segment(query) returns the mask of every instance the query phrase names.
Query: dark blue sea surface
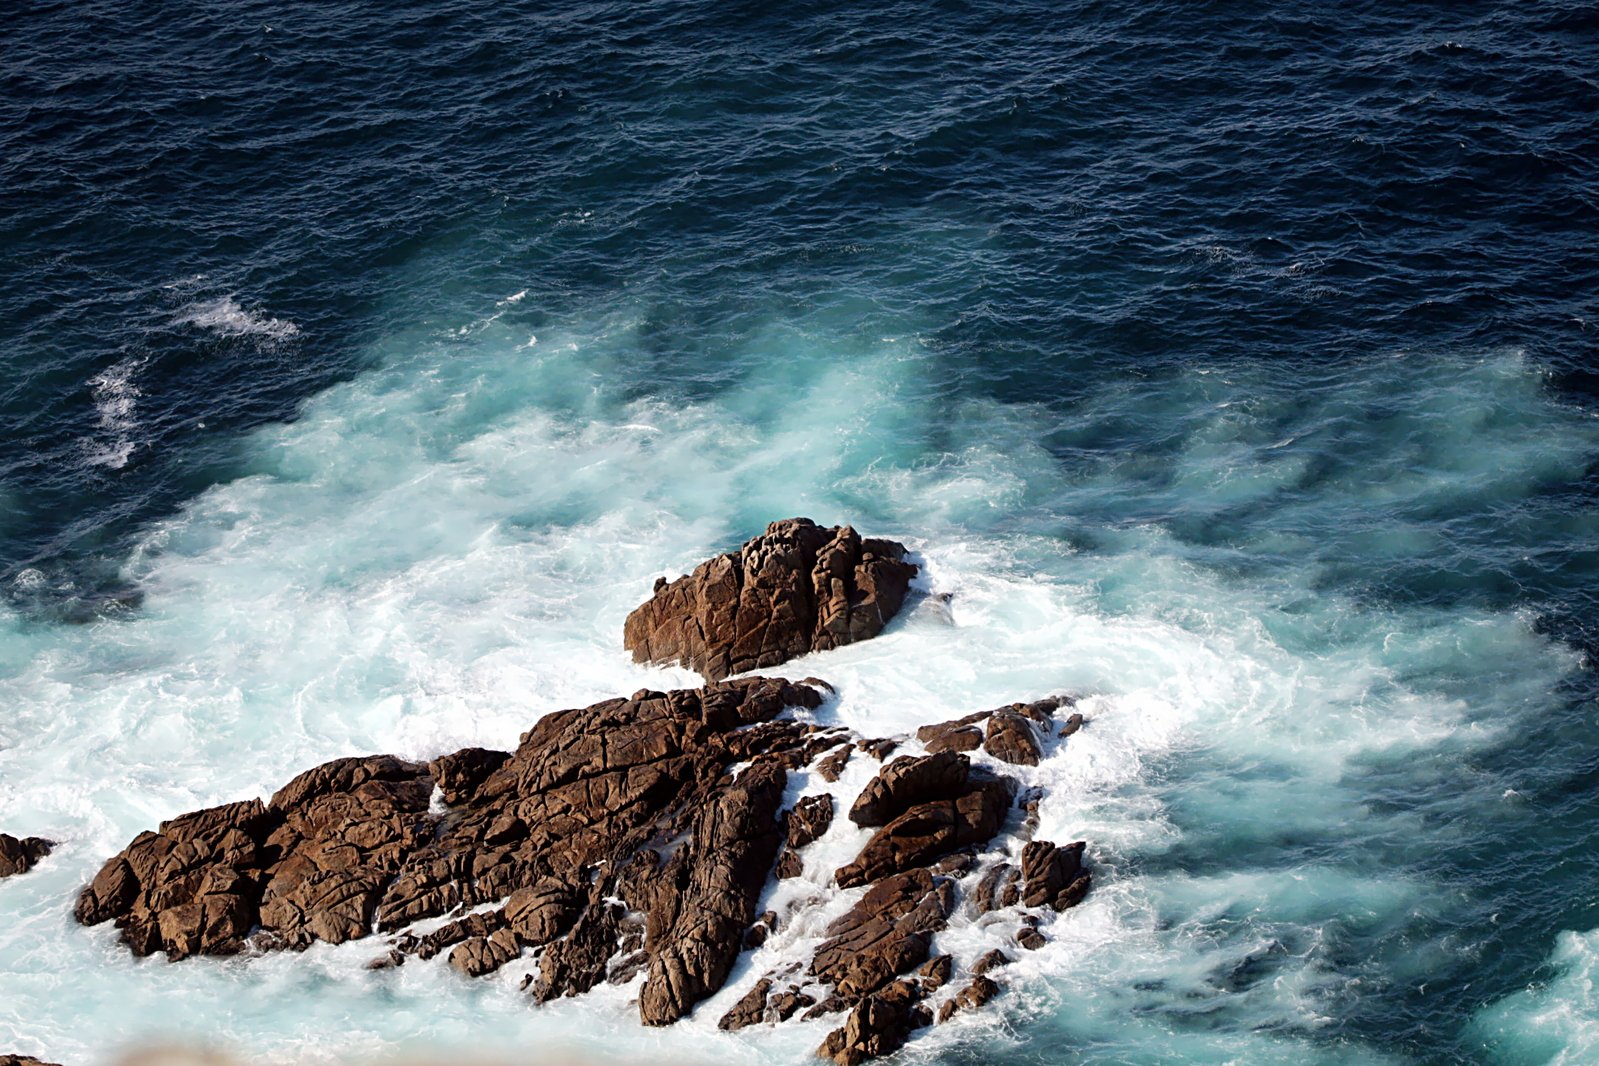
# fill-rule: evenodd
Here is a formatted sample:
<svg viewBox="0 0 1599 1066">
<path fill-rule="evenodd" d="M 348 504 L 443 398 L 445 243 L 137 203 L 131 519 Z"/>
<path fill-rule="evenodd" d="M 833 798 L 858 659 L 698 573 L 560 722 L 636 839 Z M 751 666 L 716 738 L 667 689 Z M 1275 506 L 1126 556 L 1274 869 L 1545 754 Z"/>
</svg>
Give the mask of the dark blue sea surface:
<svg viewBox="0 0 1599 1066">
<path fill-rule="evenodd" d="M 0 1039 L 69 1062 L 110 1055 L 118 1034 L 191 1036 L 308 1055 L 343 1010 L 396 1039 L 467 1040 L 482 1015 L 508 1036 L 585 1025 L 577 1007 L 550 1023 L 508 990 L 385 989 L 331 961 L 305 979 L 287 961 L 138 967 L 69 920 L 72 893 L 134 832 L 191 806 L 233 798 L 356 747 L 434 755 L 448 743 L 509 742 L 538 713 L 632 688 L 615 635 L 656 571 L 685 566 L 793 512 L 911 539 L 962 604 L 962 644 L 908 625 L 894 646 L 943 717 L 1065 686 L 1103 694 L 1103 744 L 1062 782 L 1089 798 L 1059 814 L 1100 865 L 1098 909 L 1062 927 L 1055 953 L 1015 979 L 999 1031 L 974 1021 L 909 1053 L 948 1062 L 1599 1062 L 1599 684 L 1599 11 L 1589 4 L 501 4 L 21 3 L 0 21 L 0 828 L 62 839 L 50 866 L 0 890 Z M 911 681 L 851 659 L 860 693 L 906 691 Z M 190 996 L 188 1022 L 155 1018 L 142 996 Z M 800 1044 L 728 1044 L 725 1053 L 784 1059 L 810 1052 Z M 53 977 L 51 944 L 77 942 L 74 988 Z M 427 995 L 452 998 L 435 1030 L 415 1010 Z"/>
</svg>

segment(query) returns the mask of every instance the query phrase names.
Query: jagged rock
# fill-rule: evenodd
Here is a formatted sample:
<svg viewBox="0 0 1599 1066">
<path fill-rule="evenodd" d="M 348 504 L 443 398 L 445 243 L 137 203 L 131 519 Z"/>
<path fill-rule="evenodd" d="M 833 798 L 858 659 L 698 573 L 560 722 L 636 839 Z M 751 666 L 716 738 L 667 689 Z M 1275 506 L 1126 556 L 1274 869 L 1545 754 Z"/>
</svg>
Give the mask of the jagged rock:
<svg viewBox="0 0 1599 1066">
<path fill-rule="evenodd" d="M 969 897 L 969 912 L 976 917 L 1002 906 L 1013 905 L 1019 894 L 1015 886 L 1018 875 L 1017 868 L 1008 863 L 1000 862 L 986 870 Z M 1008 904 L 1004 901 L 1008 897 L 1012 901 Z"/>
<path fill-rule="evenodd" d="M 921 980 L 924 993 L 934 991 L 946 984 L 953 973 L 954 957 L 944 953 L 930 959 L 917 971 L 917 975 Z"/>
<path fill-rule="evenodd" d="M 136 954 L 164 950 L 172 958 L 237 951 L 255 926 L 252 942 L 263 949 L 304 946 L 318 939 L 337 943 L 386 929 L 516 895 L 510 911 L 518 938 L 533 946 L 563 935 L 584 908 L 572 889 L 594 864 L 625 859 L 653 836 L 687 830 L 692 813 L 728 791 L 720 780 L 728 767 L 744 761 L 769 761 L 806 742 L 816 727 L 774 720 L 787 705 L 818 706 L 821 694 L 783 681 L 751 680 L 674 693 L 650 693 L 544 717 L 504 759 L 474 748 L 425 766 L 385 756 L 335 760 L 299 775 L 266 804 L 254 799 L 187 814 L 135 839 L 81 894 L 75 914 L 87 925 L 113 919 Z M 576 985 L 598 979 L 615 943 L 601 938 L 573 971 Z M 451 778 L 451 795 L 469 797 L 445 817 L 429 811 L 436 767 Z M 778 836 L 774 810 L 768 815 L 770 843 Z M 768 871 L 752 874 L 758 888 Z"/>
<path fill-rule="evenodd" d="M 995 969 L 1012 963 L 1012 959 L 1001 950 L 996 948 L 989 951 L 979 958 L 971 967 L 971 972 L 977 976 L 982 976 Z"/>
<path fill-rule="evenodd" d="M 0 878 L 21 874 L 31 870 L 38 861 L 50 853 L 54 846 L 54 842 L 38 837 L 17 838 L 0 832 Z"/>
<path fill-rule="evenodd" d="M 841 1066 L 857 1066 L 868 1059 L 889 1054 L 903 1046 L 913 1030 L 930 1023 L 931 1018 L 912 996 L 895 989 L 868 998 L 853 1008 L 844 1026 L 830 1033 L 818 1051 L 820 1057 L 827 1058 Z"/>
<path fill-rule="evenodd" d="M 832 794 L 824 794 L 802 797 L 786 817 L 786 842 L 788 847 L 795 850 L 805 847 L 823 835 L 831 825 L 834 812 L 834 802 Z"/>
<path fill-rule="evenodd" d="M 1080 841 L 1061 848 L 1048 841 L 1031 841 L 1024 847 L 1021 866 L 1021 901 L 1024 906 L 1033 907 L 1049 906 L 1058 911 L 1072 907 L 1087 894 L 1090 875 L 1082 869 L 1081 856 L 1085 848 L 1084 842 Z"/>
<path fill-rule="evenodd" d="M 418 939 L 413 949 L 422 959 L 429 959 L 440 953 L 443 949 L 473 938 L 485 939 L 507 927 L 506 908 L 487 912 L 472 913 L 445 924 Z"/>
<path fill-rule="evenodd" d="M 803 875 L 803 861 L 798 855 L 791 851 L 784 851 L 780 856 L 775 869 L 775 874 L 778 879 L 789 879 Z"/>
<path fill-rule="evenodd" d="M 884 738 L 868 739 L 864 738 L 856 742 L 856 748 L 881 762 L 889 755 L 899 747 L 899 741 L 893 738 Z"/>
<path fill-rule="evenodd" d="M 863 827 L 883 826 L 916 805 L 935 800 L 952 798 L 962 792 L 969 776 L 970 762 L 966 755 L 951 752 L 918 758 L 901 756 L 888 765 L 862 790 L 849 813 L 850 820 Z"/>
<path fill-rule="evenodd" d="M 1034 927 L 1025 927 L 1016 934 L 1016 942 L 1022 947 L 1028 950 L 1037 950 L 1047 944 L 1047 938 Z"/>
<path fill-rule="evenodd" d="M 58 1066 L 58 1064 L 50 1063 L 30 1056 L 10 1055 L 0 1055 L 0 1066 Z"/>
<path fill-rule="evenodd" d="M 825 833 L 831 824 L 834 812 L 833 797 L 829 794 L 801 797 L 792 810 L 785 813 L 786 839 L 776 867 L 776 875 L 780 880 L 796 877 L 803 873 L 803 860 L 795 853 L 799 849 L 807 846 Z"/>
<path fill-rule="evenodd" d="M 937 879 L 923 868 L 889 877 L 872 886 L 852 908 L 828 927 L 829 939 L 816 949 L 810 968 L 811 974 L 831 984 L 839 997 L 847 1002 L 876 991 L 894 978 L 921 965 L 929 956 L 929 935 L 943 928 L 953 903 L 953 884 L 946 879 Z"/>
<path fill-rule="evenodd" d="M 755 912 L 779 854 L 778 874 L 800 872 L 799 852 L 829 831 L 836 810 L 832 794 L 806 795 L 782 812 L 790 771 L 829 764 L 836 773 L 856 749 L 886 754 L 892 739 L 856 747 L 854 735 L 781 715 L 786 708 L 821 706 L 818 688 L 748 677 L 677 692 L 644 692 L 543 717 L 509 753 L 470 747 L 424 764 L 383 756 L 340 759 L 304 772 L 267 801 L 249 800 L 185 814 L 135 838 L 81 893 L 75 914 L 86 924 L 114 921 L 135 954 L 165 951 L 169 957 L 298 948 L 392 931 L 393 949 L 368 963 L 374 970 L 441 955 L 461 974 L 479 977 L 534 949 L 539 965 L 523 986 L 539 1002 L 635 981 L 641 1022 L 669 1025 L 723 986 L 740 951 L 757 946 L 777 927 L 778 914 Z M 977 857 L 1007 820 L 1015 785 L 953 750 L 888 762 L 851 808 L 851 818 L 874 831 L 857 858 L 834 875 L 840 887 L 868 886 L 807 961 L 762 977 L 721 1020 L 722 1028 L 847 1011 L 827 1054 L 844 1063 L 899 1047 L 912 1028 L 931 1020 L 920 999 L 950 982 L 956 963 L 930 949 L 956 903 L 956 874 L 982 907 L 1069 907 L 1088 889 L 1079 845 L 1029 844 L 1017 867 L 1003 862 L 978 873 Z M 1025 912 L 1021 940 L 1042 939 L 1035 914 Z M 788 980 L 808 964 L 804 985 Z"/>
<path fill-rule="evenodd" d="M 1007 779 L 971 771 L 962 792 L 954 797 L 915 804 L 877 831 L 854 860 L 837 871 L 834 878 L 842 888 L 874 882 L 890 874 L 928 863 L 948 852 L 967 845 L 987 843 L 1001 827 L 1010 804 L 1013 784 Z"/>
<path fill-rule="evenodd" d="M 916 738 L 923 743 L 930 754 L 936 754 L 943 751 L 971 751 L 981 747 L 985 735 L 979 724 L 987 718 L 990 712 L 985 711 L 942 723 L 919 727 Z"/>
<path fill-rule="evenodd" d="M 525 945 L 536 947 L 548 943 L 563 934 L 576 918 L 579 904 L 578 896 L 569 886 L 554 878 L 547 878 L 513 892 L 507 901 L 504 914 L 510 926 Z"/>
<path fill-rule="evenodd" d="M 638 999 L 641 1019 L 647 1026 L 671 1024 L 720 987 L 740 949 L 742 934 L 754 915 L 754 907 L 776 856 L 780 832 L 777 819 L 787 778 L 783 768 L 769 762 L 750 767 L 696 815 L 690 841 L 683 845 L 668 865 L 663 879 L 678 886 L 678 892 L 660 894 L 650 916 L 652 951 L 649 976 Z"/>
<path fill-rule="evenodd" d="M 488 937 L 473 937 L 457 945 L 451 953 L 448 961 L 453 968 L 469 977 L 476 977 L 493 971 L 520 955 L 521 946 L 514 931 L 508 928 L 501 928 Z"/>
<path fill-rule="evenodd" d="M 1081 713 L 1073 712 L 1068 717 L 1058 736 L 1067 737 L 1074 735 L 1086 724 L 1086 720 Z"/>
<path fill-rule="evenodd" d="M 1020 714 L 1003 711 L 994 714 L 988 721 L 984 750 L 993 757 L 1012 764 L 1032 766 L 1037 765 L 1041 756 L 1040 744 L 1029 719 Z"/>
<path fill-rule="evenodd" d="M 827 650 L 876 636 L 899 610 L 917 567 L 904 561 L 904 547 L 889 540 L 863 540 L 849 526 L 825 529 L 802 517 L 771 523 L 763 534 L 745 543 L 739 551 L 720 555 L 674 582 L 657 581 L 653 597 L 630 614 L 624 626 L 624 645 L 639 662 L 680 663 L 714 681 L 751 670 L 774 666 L 809 652 Z"/>
<path fill-rule="evenodd" d="M 844 767 L 852 754 L 852 748 L 847 743 L 836 748 L 830 753 L 816 762 L 815 767 L 818 774 L 826 781 L 830 783 L 836 782 L 841 775 Z"/>
<path fill-rule="evenodd" d="M 762 978 L 719 1020 L 718 1027 L 723 1030 L 736 1030 L 762 1021 L 765 1015 L 767 996 L 772 986 L 772 981 L 768 978 Z"/>
<path fill-rule="evenodd" d="M 429 766 L 430 773 L 446 804 L 457 805 L 468 801 L 479 786 L 511 757 L 507 752 L 475 747 L 469 747 L 434 760 Z"/>
<path fill-rule="evenodd" d="M 992 979 L 978 974 L 973 981 L 953 997 L 944 1003 L 939 1014 L 939 1023 L 946 1023 L 958 1010 L 978 1008 L 990 1001 L 1001 989 Z"/>
</svg>

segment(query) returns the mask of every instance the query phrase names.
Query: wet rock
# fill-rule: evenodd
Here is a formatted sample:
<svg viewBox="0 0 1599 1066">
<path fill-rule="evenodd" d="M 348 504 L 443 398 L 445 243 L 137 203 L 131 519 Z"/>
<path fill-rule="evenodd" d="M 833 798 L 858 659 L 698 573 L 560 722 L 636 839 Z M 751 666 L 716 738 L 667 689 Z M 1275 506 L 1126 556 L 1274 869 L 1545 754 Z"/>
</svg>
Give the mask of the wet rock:
<svg viewBox="0 0 1599 1066">
<path fill-rule="evenodd" d="M 971 971 L 975 976 L 982 976 L 993 970 L 1010 964 L 1013 960 L 1001 950 L 996 948 L 986 953 L 972 964 Z"/>
<path fill-rule="evenodd" d="M 393 949 L 368 963 L 374 970 L 441 956 L 466 977 L 484 975 L 533 950 L 539 965 L 523 986 L 538 1002 L 633 982 L 643 1023 L 664 1026 L 682 1017 L 723 987 L 740 951 L 760 946 L 777 927 L 777 913 L 755 914 L 771 875 L 801 873 L 799 853 L 829 831 L 837 808 L 832 794 L 802 796 L 786 813 L 781 807 L 793 771 L 830 766 L 834 776 L 857 749 L 887 756 L 892 739 L 857 747 L 855 735 L 782 712 L 819 706 L 825 695 L 814 687 L 755 677 L 673 692 L 648 691 L 542 717 L 509 753 L 470 747 L 423 764 L 380 755 L 336 760 L 298 775 L 268 801 L 250 800 L 185 814 L 135 838 L 81 893 L 75 913 L 87 925 L 112 920 L 133 952 L 187 955 L 292 949 L 393 931 Z M 834 875 L 841 887 L 866 886 L 857 903 L 831 925 L 811 958 L 765 975 L 719 1022 L 724 1028 L 830 1013 L 846 1017 L 829 1041 L 829 1056 L 849 1063 L 892 1050 L 929 1017 L 921 997 L 951 981 L 956 962 L 930 950 L 956 903 L 956 874 L 982 908 L 1068 906 L 1088 888 L 1079 845 L 1028 844 L 1016 866 L 1002 862 L 976 874 L 978 857 L 1009 819 L 1015 783 L 973 765 L 967 753 L 950 750 L 885 763 L 849 813 L 873 833 L 857 858 Z M 1011 708 L 1011 713 L 1032 729 L 1036 716 Z"/>
<path fill-rule="evenodd" d="M 952 974 L 954 961 L 953 956 L 944 954 L 930 959 L 918 969 L 917 975 L 921 980 L 924 993 L 936 990 L 948 982 Z"/>
<path fill-rule="evenodd" d="M 1030 907 L 1049 906 L 1058 911 L 1072 907 L 1085 896 L 1089 886 L 1089 876 L 1082 868 L 1081 857 L 1086 845 L 1080 840 L 1061 849 L 1049 841 L 1032 841 L 1024 847 L 1021 866 L 1021 904 Z"/>
<path fill-rule="evenodd" d="M 447 948 L 473 938 L 484 939 L 507 927 L 506 911 L 501 910 L 469 914 L 445 924 L 418 939 L 413 949 L 420 958 L 429 959 Z"/>
<path fill-rule="evenodd" d="M 798 855 L 791 851 L 784 851 L 780 856 L 775 869 L 775 875 L 780 879 L 789 879 L 801 876 L 803 872 L 803 861 Z"/>
<path fill-rule="evenodd" d="M 773 984 L 769 978 L 762 978 L 719 1020 L 718 1027 L 725 1031 L 740 1029 L 762 1021 L 765 1015 L 767 995 Z"/>
<path fill-rule="evenodd" d="M 815 765 L 817 773 L 826 781 L 830 783 L 836 782 L 839 778 L 852 753 L 852 748 L 846 744 L 838 747 L 829 754 L 818 760 Z"/>
<path fill-rule="evenodd" d="M 972 771 L 962 792 L 953 798 L 915 804 L 880 829 L 863 848 L 855 860 L 836 871 L 835 879 L 842 888 L 871 883 L 891 874 L 922 865 L 962 846 L 987 843 L 1002 826 L 1011 801 L 1013 785 L 1009 780 Z"/>
<path fill-rule="evenodd" d="M 1086 724 L 1086 720 L 1081 713 L 1074 712 L 1068 716 L 1058 735 L 1065 738 L 1074 735 Z"/>
<path fill-rule="evenodd" d="M 75 914 L 85 925 L 114 920 L 128 946 L 140 955 L 162 950 L 171 958 L 238 951 L 254 927 L 253 944 L 264 949 L 303 947 L 318 939 L 336 943 L 368 935 L 375 921 L 384 930 L 509 897 L 516 935 L 533 946 L 563 936 L 575 923 L 583 902 L 567 887 L 584 881 L 592 865 L 627 857 L 654 835 L 685 831 L 693 812 L 725 793 L 720 780 L 735 762 L 775 758 L 808 737 L 809 725 L 773 721 L 787 705 L 819 706 L 821 693 L 780 681 L 752 680 L 675 693 L 653 693 L 546 716 L 525 736 L 517 752 L 502 757 L 473 748 L 424 766 L 387 756 L 339 759 L 301 774 L 265 803 L 253 800 L 193 812 L 141 835 L 103 868 L 79 898 Z M 467 798 L 444 817 L 429 810 L 436 770 L 451 779 L 450 795 Z M 602 969 L 615 943 L 595 944 L 578 984 Z M 776 840 L 775 816 L 766 835 Z"/>
<path fill-rule="evenodd" d="M 577 894 L 563 882 L 552 878 L 546 878 L 513 892 L 507 901 L 504 913 L 507 922 L 524 944 L 535 947 L 548 943 L 565 933 L 577 916 L 579 905 Z"/>
<path fill-rule="evenodd" d="M 968 899 L 970 912 L 974 918 L 1003 906 L 1012 905 L 1019 897 L 1019 892 L 1015 885 L 1020 872 L 1010 863 L 999 862 L 986 870 Z M 1008 904 L 1004 902 L 1007 898 L 1012 902 Z"/>
<path fill-rule="evenodd" d="M 1047 939 L 1038 929 L 1031 927 L 1025 927 L 1016 934 L 1016 942 L 1023 948 L 1031 951 L 1040 949 L 1047 943 Z"/>
<path fill-rule="evenodd" d="M 923 743 L 930 755 L 945 751 L 967 752 L 980 748 L 984 740 L 984 732 L 980 724 L 988 717 L 990 712 L 985 711 L 949 721 L 920 727 L 916 733 L 917 739 Z"/>
<path fill-rule="evenodd" d="M 939 1023 L 947 1022 L 957 1011 L 975 1009 L 984 1005 L 995 997 L 1000 991 L 999 986 L 988 977 L 979 975 L 968 985 L 953 997 L 944 1003 L 939 1014 Z"/>
<path fill-rule="evenodd" d="M 864 738 L 856 742 L 856 749 L 870 755 L 880 762 L 898 748 L 899 742 L 893 738 L 884 738 L 868 739 Z"/>
<path fill-rule="evenodd" d="M 844 1026 L 828 1035 L 818 1052 L 818 1056 L 832 1060 L 840 1066 L 855 1066 L 869 1059 L 889 1054 L 901 1048 L 914 1030 L 931 1022 L 927 1012 L 908 996 L 886 992 L 868 998 L 853 1008 Z"/>
<path fill-rule="evenodd" d="M 1041 759 L 1041 748 L 1032 723 L 1024 714 L 1002 711 L 994 714 L 988 721 L 986 736 L 983 747 L 987 753 L 1002 761 L 1019 765 L 1036 766 Z"/>
<path fill-rule="evenodd" d="M 0 878 L 21 874 L 30 870 L 44 857 L 50 853 L 54 846 L 54 842 L 38 837 L 17 838 L 0 832 Z"/>
<path fill-rule="evenodd" d="M 668 1025 L 688 1012 L 697 1003 L 721 987 L 742 945 L 742 937 L 772 866 L 780 838 L 778 816 L 787 776 L 781 767 L 768 762 L 750 767 L 695 816 L 691 839 L 679 849 L 662 877 L 678 891 L 661 894 L 651 915 L 652 947 L 649 975 L 639 997 L 640 1018 L 647 1025 Z"/>
<path fill-rule="evenodd" d="M 834 801 L 831 794 L 821 794 L 801 798 L 786 816 L 786 842 L 788 847 L 795 850 L 805 847 L 823 835 L 831 825 L 834 813 Z"/>
<path fill-rule="evenodd" d="M 923 868 L 886 878 L 871 887 L 849 911 L 831 924 L 827 932 L 829 937 L 815 952 L 810 969 L 811 974 L 831 984 L 838 996 L 847 1001 L 872 993 L 896 977 L 922 965 L 929 957 L 929 935 L 943 928 L 953 902 L 952 884 L 944 879 L 937 879 Z"/>
<path fill-rule="evenodd" d="M 508 928 L 501 928 L 488 937 L 474 937 L 457 945 L 449 956 L 449 964 L 460 973 L 470 977 L 477 977 L 496 970 L 519 955 L 521 947 L 514 932 Z"/>
<path fill-rule="evenodd" d="M 848 526 L 825 529 L 802 517 L 775 522 L 742 547 L 701 564 L 690 575 L 669 583 L 657 582 L 653 597 L 630 614 L 624 626 L 624 645 L 639 662 L 680 663 L 714 681 L 751 670 L 774 666 L 809 652 L 826 650 L 874 637 L 899 610 L 917 567 L 904 561 L 904 546 L 885 540 L 864 540 Z"/>
<path fill-rule="evenodd" d="M 899 757 L 888 765 L 863 789 L 848 814 L 852 822 L 863 827 L 883 826 L 916 805 L 935 800 L 953 798 L 964 790 L 970 771 L 970 762 L 967 756 L 952 751 L 923 757 Z"/>
</svg>

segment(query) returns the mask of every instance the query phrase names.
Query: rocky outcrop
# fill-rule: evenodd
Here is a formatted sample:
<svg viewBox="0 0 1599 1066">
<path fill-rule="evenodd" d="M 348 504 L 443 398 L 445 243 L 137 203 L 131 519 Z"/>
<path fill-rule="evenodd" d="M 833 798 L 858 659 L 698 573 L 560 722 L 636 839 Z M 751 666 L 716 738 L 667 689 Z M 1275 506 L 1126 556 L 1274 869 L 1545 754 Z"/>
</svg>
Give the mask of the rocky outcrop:
<svg viewBox="0 0 1599 1066">
<path fill-rule="evenodd" d="M 904 546 L 888 540 L 863 539 L 850 527 L 821 528 L 806 518 L 778 521 L 737 550 L 714 558 L 675 582 L 658 579 L 653 597 L 630 614 L 624 625 L 624 645 L 639 662 L 680 663 L 714 681 L 751 670 L 769 668 L 809 652 L 828 650 L 876 636 L 901 607 L 917 567 L 904 561 Z"/>
<path fill-rule="evenodd" d="M 722 980 L 740 945 L 783 831 L 777 818 L 787 769 L 813 758 L 819 727 L 776 718 L 786 706 L 818 706 L 818 691 L 781 681 L 755 679 L 672 693 L 647 692 L 545 717 L 513 753 L 459 752 L 426 765 L 385 756 L 339 759 L 301 774 L 270 799 L 229 804 L 176 818 L 135 839 L 81 894 L 75 914 L 87 925 L 112 920 L 136 954 L 228 954 L 244 948 L 301 948 L 317 940 L 337 943 L 484 904 L 504 904 L 448 924 L 409 946 L 426 955 L 457 944 L 451 962 L 466 973 L 488 972 L 528 948 L 559 941 L 564 947 L 546 953 L 550 996 L 588 989 L 605 975 L 624 916 L 604 901 L 619 895 L 649 918 L 651 969 L 645 1019 L 658 1022 L 678 1016 Z M 434 785 L 459 802 L 439 813 L 429 809 Z M 688 839 L 664 859 L 649 847 L 686 835 Z M 754 765 L 732 777 L 728 769 L 745 761 Z"/>
<path fill-rule="evenodd" d="M 30 1056 L 10 1055 L 0 1055 L 0 1066 L 57 1066 L 57 1064 L 49 1063 Z"/>
<path fill-rule="evenodd" d="M 0 878 L 21 874 L 31 870 L 39 861 L 53 850 L 55 842 L 37 837 L 18 838 L 0 832 Z"/>
<path fill-rule="evenodd" d="M 905 736 L 866 737 L 784 713 L 821 707 L 826 683 L 749 677 L 673 692 L 648 691 L 542 717 L 511 752 L 471 747 L 422 763 L 384 754 L 336 759 L 298 775 L 268 800 L 243 800 L 182 815 L 136 837 L 81 891 L 75 914 L 83 924 L 113 923 L 132 952 L 182 958 L 384 938 L 365 958 L 374 978 L 414 957 L 474 978 L 510 966 L 538 1004 L 610 984 L 634 987 L 641 1023 L 671 1025 L 724 988 L 743 951 L 771 960 L 773 942 L 790 954 L 780 965 L 758 967 L 718 1024 L 725 1029 L 836 1015 L 820 1054 L 845 1066 L 897 1050 L 918 1028 L 987 1002 L 1000 988 L 986 973 L 1011 961 L 997 950 L 973 959 L 939 952 L 940 935 L 958 907 L 1010 944 L 1033 950 L 1047 942 L 1050 920 L 1089 891 L 1082 845 L 1033 840 L 1043 788 L 1021 786 L 995 762 L 1026 766 L 1048 757 L 1084 720 L 1074 713 L 1057 734 L 1054 716 L 1068 699 L 1011 705 L 918 731 L 925 754 L 892 755 L 914 744 Z M 794 519 L 668 586 L 629 619 L 629 645 L 641 658 L 679 658 L 714 678 L 870 636 L 898 609 L 913 573 L 899 546 Z M 853 901 L 816 942 L 816 908 L 842 891 Z M 832 871 L 839 842 L 867 837 L 852 860 Z M 866 777 L 857 795 L 836 784 Z M 794 944 L 816 945 L 795 959 Z"/>
<path fill-rule="evenodd" d="M 924 865 L 962 846 L 985 843 L 997 833 L 1011 806 L 1013 782 L 975 769 L 969 771 L 959 788 L 908 807 L 877 831 L 853 861 L 837 871 L 834 878 L 842 888 L 871 883 L 891 874 Z"/>
<path fill-rule="evenodd" d="M 994 758 L 1011 764 L 1033 766 L 1043 757 L 1044 741 L 1054 733 L 1054 715 L 1059 710 L 1072 707 L 1076 701 L 1070 697 L 1059 696 L 1029 703 L 1018 703 L 919 728 L 917 736 L 929 753 L 976 751 L 979 747 Z M 1064 737 L 1074 734 L 1085 724 L 1084 716 L 1075 712 L 1070 714 L 1058 735 Z"/>
</svg>

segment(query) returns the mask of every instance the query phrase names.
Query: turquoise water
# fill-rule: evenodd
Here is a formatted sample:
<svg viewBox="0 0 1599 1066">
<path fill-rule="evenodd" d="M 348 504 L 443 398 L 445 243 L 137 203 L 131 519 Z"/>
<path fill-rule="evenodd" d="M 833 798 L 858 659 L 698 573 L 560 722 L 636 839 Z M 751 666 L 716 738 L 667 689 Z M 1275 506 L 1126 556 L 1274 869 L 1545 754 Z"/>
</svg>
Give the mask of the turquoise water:
<svg viewBox="0 0 1599 1066">
<path fill-rule="evenodd" d="M 24 17 L 5 124 L 16 207 L 4 227 L 8 453 L 0 467 L 0 829 L 61 841 L 35 873 L 0 884 L 0 1049 L 99 1063 L 134 1041 L 206 1041 L 274 1062 L 414 1051 L 805 1062 L 826 1026 L 717 1033 L 715 1003 L 669 1031 L 642 1031 L 621 990 L 533 1009 L 506 976 L 467 983 L 440 965 L 369 974 L 370 944 L 253 959 L 140 961 L 69 914 L 78 888 L 137 831 L 190 808 L 268 792 L 311 763 L 360 751 L 427 757 L 470 743 L 506 747 L 541 713 L 693 677 L 634 665 L 620 648 L 621 621 L 653 584 L 791 514 L 905 540 L 951 607 L 914 606 L 875 641 L 789 664 L 840 687 L 828 715 L 874 736 L 1060 690 L 1080 693 L 1092 725 L 1039 771 L 1044 836 L 1089 840 L 1097 885 L 993 1006 L 915 1041 L 912 1062 L 1587 1062 L 1598 1056 L 1594 646 L 1599 426 L 1592 397 L 1594 89 L 1590 14 L 1556 5 L 1461 16 L 1438 10 L 1260 15 L 1217 5 L 1174 29 L 1173 12 L 818 9 L 807 16 L 642 5 L 557 14 L 456 8 L 364 22 L 230 5 L 183 22 L 96 5 Z M 982 949 L 994 934 L 962 925 L 950 944 Z"/>
</svg>

